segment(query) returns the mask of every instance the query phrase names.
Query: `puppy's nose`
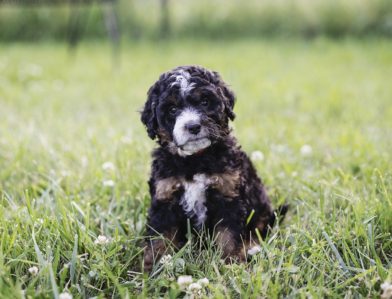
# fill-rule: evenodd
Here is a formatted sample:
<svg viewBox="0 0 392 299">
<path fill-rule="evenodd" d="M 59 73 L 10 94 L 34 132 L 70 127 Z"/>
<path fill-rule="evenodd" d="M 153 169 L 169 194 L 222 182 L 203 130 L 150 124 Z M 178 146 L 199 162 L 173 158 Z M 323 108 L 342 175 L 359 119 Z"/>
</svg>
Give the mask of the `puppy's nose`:
<svg viewBox="0 0 392 299">
<path fill-rule="evenodd" d="M 199 133 L 201 129 L 201 125 L 198 123 L 193 122 L 186 124 L 185 127 L 190 133 L 195 134 L 195 135 Z"/>
</svg>

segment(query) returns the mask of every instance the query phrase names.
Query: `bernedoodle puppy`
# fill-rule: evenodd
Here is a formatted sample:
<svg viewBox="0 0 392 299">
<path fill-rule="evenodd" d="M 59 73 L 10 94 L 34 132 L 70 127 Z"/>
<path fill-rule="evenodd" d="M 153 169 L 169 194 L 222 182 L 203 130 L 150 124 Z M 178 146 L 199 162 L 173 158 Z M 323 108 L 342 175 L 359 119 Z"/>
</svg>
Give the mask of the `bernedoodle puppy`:
<svg viewBox="0 0 392 299">
<path fill-rule="evenodd" d="M 151 139 L 157 139 L 159 147 L 154 150 L 151 176 L 149 183 L 151 198 L 151 205 L 148 216 L 146 245 L 144 253 L 144 271 L 151 271 L 153 264 L 165 253 L 167 241 L 156 236 L 161 235 L 178 249 L 186 242 L 187 219 L 189 219 L 193 229 L 197 231 L 203 228 L 215 236 L 217 245 L 221 248 L 225 259 L 246 260 L 247 250 L 256 244 L 257 238 L 256 229 L 263 238 L 275 220 L 275 214 L 265 190 L 249 158 L 240 148 L 229 127 L 229 120 L 233 120 L 235 116 L 233 109 L 235 102 L 235 96 L 217 73 L 198 66 L 180 66 L 161 75 L 158 81 L 149 89 L 147 101 L 141 114 L 141 118 Z M 286 213 L 286 206 L 279 212 Z"/>
</svg>

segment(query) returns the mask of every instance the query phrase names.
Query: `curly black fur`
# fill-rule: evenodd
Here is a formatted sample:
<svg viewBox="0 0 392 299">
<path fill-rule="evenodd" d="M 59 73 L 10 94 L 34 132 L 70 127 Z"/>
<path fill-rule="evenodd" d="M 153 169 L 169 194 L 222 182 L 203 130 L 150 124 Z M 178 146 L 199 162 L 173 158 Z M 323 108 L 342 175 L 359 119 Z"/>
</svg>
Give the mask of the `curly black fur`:
<svg viewBox="0 0 392 299">
<path fill-rule="evenodd" d="M 151 238 L 160 233 L 172 241 L 175 246 L 181 247 L 186 240 L 187 218 L 198 230 L 202 225 L 211 232 L 218 233 L 217 243 L 222 247 L 225 257 L 247 258 L 243 250 L 245 244 L 250 246 L 255 244 L 255 229 L 264 237 L 275 220 L 275 215 L 265 190 L 250 160 L 237 144 L 236 140 L 231 134 L 228 124 L 235 116 L 233 111 L 235 96 L 217 73 L 198 66 L 182 66 L 161 75 L 158 81 L 149 89 L 147 101 L 142 112 L 141 119 L 145 125 L 149 136 L 153 139 L 157 138 L 159 147 L 154 150 L 151 177 L 149 181 L 151 200 L 147 228 L 147 240 L 144 266 L 147 271 L 151 269 L 153 263 L 165 250 L 164 242 Z M 200 117 L 200 123 L 211 142 L 209 146 L 189 155 L 181 155 L 181 145 L 177 144 L 173 132 L 175 124 L 181 112 L 188 108 L 197 112 Z M 200 226 L 197 215 L 185 212 L 181 201 L 188 183 L 192 183 L 196 175 L 202 174 L 205 182 L 205 202 L 206 214 Z"/>
</svg>

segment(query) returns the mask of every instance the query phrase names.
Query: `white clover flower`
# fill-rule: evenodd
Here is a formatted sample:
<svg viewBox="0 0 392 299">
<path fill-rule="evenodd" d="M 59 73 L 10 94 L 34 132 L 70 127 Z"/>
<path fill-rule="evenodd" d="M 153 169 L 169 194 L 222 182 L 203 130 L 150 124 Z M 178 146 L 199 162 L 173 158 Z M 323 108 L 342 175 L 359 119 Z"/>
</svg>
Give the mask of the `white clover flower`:
<svg viewBox="0 0 392 299">
<path fill-rule="evenodd" d="M 89 162 L 87 157 L 86 156 L 82 156 L 81 159 L 81 161 L 82 167 L 86 168 L 88 166 L 88 162 Z"/>
<path fill-rule="evenodd" d="M 247 251 L 248 255 L 252 256 L 257 254 L 261 252 L 261 247 L 258 245 L 256 245 L 254 246 Z"/>
<path fill-rule="evenodd" d="M 73 298 L 71 294 L 67 292 L 63 292 L 59 294 L 59 299 L 71 299 Z"/>
<path fill-rule="evenodd" d="M 127 144 L 131 144 L 132 142 L 132 138 L 128 136 L 122 136 L 120 140 L 122 143 Z"/>
<path fill-rule="evenodd" d="M 251 160 L 254 161 L 263 161 L 264 159 L 264 154 L 260 151 L 253 151 L 251 154 Z"/>
<path fill-rule="evenodd" d="M 177 280 L 178 285 L 183 289 L 184 288 L 191 284 L 193 281 L 192 276 L 186 275 L 181 275 L 183 276 L 179 276 Z"/>
<path fill-rule="evenodd" d="M 382 285 L 381 283 L 381 288 L 383 291 L 383 293 L 381 295 L 381 299 L 392 299 L 392 284 L 389 282 L 385 281 Z"/>
<path fill-rule="evenodd" d="M 191 283 L 188 287 L 188 291 L 194 294 L 199 294 L 201 292 L 202 288 L 202 286 L 198 283 Z"/>
<path fill-rule="evenodd" d="M 102 169 L 106 171 L 114 171 L 115 169 L 115 167 L 113 163 L 109 161 L 105 162 L 102 165 Z"/>
<path fill-rule="evenodd" d="M 198 282 L 200 285 L 204 287 L 208 285 L 209 284 L 209 280 L 206 278 L 201 278 L 203 279 L 199 279 Z"/>
<path fill-rule="evenodd" d="M 313 155 L 312 154 L 313 150 L 311 146 L 306 144 L 302 146 L 300 150 L 301 155 L 305 157 Z"/>
<path fill-rule="evenodd" d="M 99 235 L 95 241 L 94 242 L 95 244 L 104 245 L 110 243 L 109 237 L 108 239 L 107 237 L 103 235 Z"/>
<path fill-rule="evenodd" d="M 115 182 L 112 180 L 104 180 L 103 182 L 103 186 L 106 187 L 113 187 L 115 186 Z"/>
<path fill-rule="evenodd" d="M 162 256 L 161 260 L 160 258 L 160 263 L 165 266 L 168 267 L 172 267 L 173 265 L 173 260 L 171 255 L 169 254 Z"/>
<path fill-rule="evenodd" d="M 36 275 L 37 275 L 39 271 L 38 267 L 34 266 L 33 266 L 28 269 L 28 270 L 30 274 L 35 276 Z"/>
</svg>

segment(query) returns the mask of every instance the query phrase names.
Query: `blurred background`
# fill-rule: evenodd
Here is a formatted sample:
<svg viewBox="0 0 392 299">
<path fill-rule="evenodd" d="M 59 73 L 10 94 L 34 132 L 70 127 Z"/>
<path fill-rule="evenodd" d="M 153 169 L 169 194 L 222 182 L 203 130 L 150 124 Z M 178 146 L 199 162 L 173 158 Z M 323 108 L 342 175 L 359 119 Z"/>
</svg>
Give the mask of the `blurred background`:
<svg viewBox="0 0 392 299">
<path fill-rule="evenodd" d="M 67 40 L 74 42 L 78 39 L 103 39 L 109 35 L 116 40 L 118 33 L 124 40 L 132 40 L 188 37 L 207 38 L 229 38 L 287 36 L 310 38 L 318 36 L 340 37 L 349 36 L 363 37 L 372 35 L 392 37 L 392 1 L 386 0 L 250 0 L 243 1 L 237 0 L 184 0 L 180 1 L 168 0 L 106 0 L 102 1 L 86 0 L 1 0 L 0 5 L 0 41 L 16 41 Z"/>
</svg>

